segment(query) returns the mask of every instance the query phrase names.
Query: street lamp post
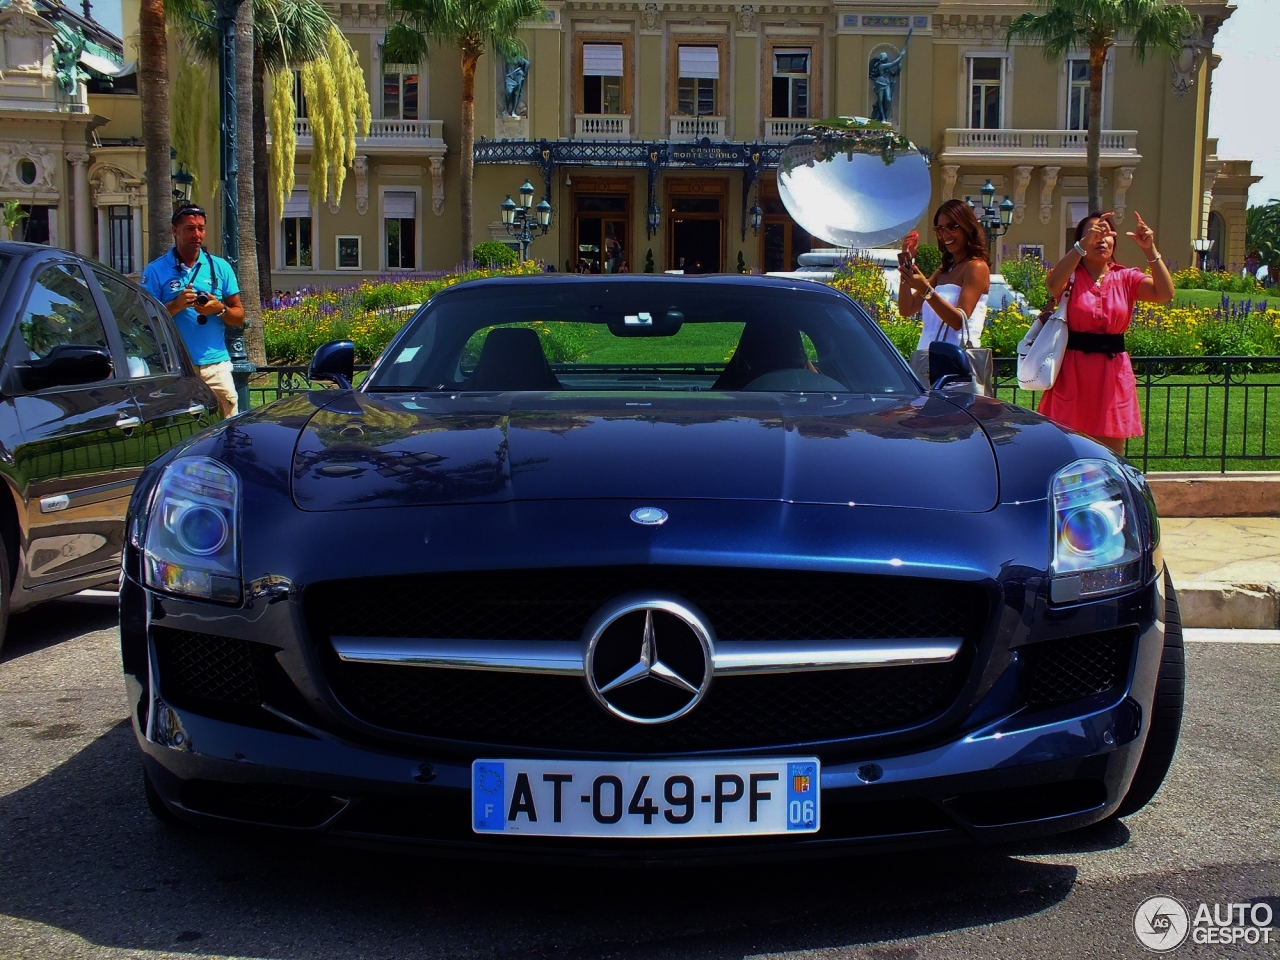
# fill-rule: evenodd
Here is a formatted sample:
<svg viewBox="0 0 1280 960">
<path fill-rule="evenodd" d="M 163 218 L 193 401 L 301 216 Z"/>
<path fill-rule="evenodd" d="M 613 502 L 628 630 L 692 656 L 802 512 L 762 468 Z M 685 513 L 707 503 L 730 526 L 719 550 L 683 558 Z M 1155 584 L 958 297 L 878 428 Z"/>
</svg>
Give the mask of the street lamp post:
<svg viewBox="0 0 1280 960">
<path fill-rule="evenodd" d="M 991 262 L 995 264 L 995 241 L 1006 234 L 1012 222 L 1015 206 L 1007 194 L 997 207 L 994 198 L 997 191 L 989 178 L 980 190 L 981 198 L 977 201 L 971 197 L 966 197 L 966 201 L 971 207 L 987 234 Z"/>
<path fill-rule="evenodd" d="M 519 259 L 523 263 L 527 258 L 528 245 L 538 236 L 544 236 L 549 230 L 552 212 L 552 207 L 546 196 L 534 208 L 533 199 L 535 191 L 530 181 L 526 180 L 518 191 L 520 199 L 518 204 L 508 195 L 500 205 L 502 222 L 509 236 L 513 237 L 520 245 Z"/>
<path fill-rule="evenodd" d="M 185 164 L 177 161 L 176 149 L 170 148 L 171 168 L 172 198 L 175 210 L 190 203 L 194 182 L 194 178 L 187 168 Z"/>
<path fill-rule="evenodd" d="M 1199 269 L 1203 272 L 1207 267 L 1207 258 L 1215 243 L 1214 239 L 1204 238 L 1200 238 L 1193 241 L 1193 248 L 1197 254 Z"/>
</svg>

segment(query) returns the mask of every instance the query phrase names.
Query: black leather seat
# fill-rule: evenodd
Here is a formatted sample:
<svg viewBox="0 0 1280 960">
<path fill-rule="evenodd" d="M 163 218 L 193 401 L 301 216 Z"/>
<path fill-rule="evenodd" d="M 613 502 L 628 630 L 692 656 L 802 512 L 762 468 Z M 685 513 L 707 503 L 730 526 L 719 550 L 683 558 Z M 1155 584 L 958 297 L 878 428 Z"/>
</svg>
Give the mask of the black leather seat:
<svg viewBox="0 0 1280 960">
<path fill-rule="evenodd" d="M 497 328 L 490 331 L 485 340 L 475 369 L 466 385 L 466 389 L 478 391 L 540 391 L 561 389 L 562 385 L 555 376 L 547 360 L 537 333 L 530 328 Z"/>
<path fill-rule="evenodd" d="M 779 370 L 813 370 L 805 352 L 799 328 L 791 321 L 779 320 L 751 320 L 746 323 L 734 354 L 713 386 L 713 390 L 734 391 L 741 390 L 757 378 Z"/>
</svg>

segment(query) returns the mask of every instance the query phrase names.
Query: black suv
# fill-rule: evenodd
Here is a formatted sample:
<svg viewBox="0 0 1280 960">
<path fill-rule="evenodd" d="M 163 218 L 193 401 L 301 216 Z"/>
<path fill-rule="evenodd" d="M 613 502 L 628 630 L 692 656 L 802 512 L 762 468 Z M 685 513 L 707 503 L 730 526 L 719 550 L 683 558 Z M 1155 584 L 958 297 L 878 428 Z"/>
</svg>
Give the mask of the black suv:
<svg viewBox="0 0 1280 960">
<path fill-rule="evenodd" d="M 0 426 L 0 475 L 6 488 L 0 500 L 0 647 L 9 612 L 117 580 L 126 509 L 137 474 L 153 459 L 218 419 L 216 400 L 197 373 L 165 308 L 138 286 L 102 264 L 66 251 L 25 243 L 0 243 Z"/>
</svg>

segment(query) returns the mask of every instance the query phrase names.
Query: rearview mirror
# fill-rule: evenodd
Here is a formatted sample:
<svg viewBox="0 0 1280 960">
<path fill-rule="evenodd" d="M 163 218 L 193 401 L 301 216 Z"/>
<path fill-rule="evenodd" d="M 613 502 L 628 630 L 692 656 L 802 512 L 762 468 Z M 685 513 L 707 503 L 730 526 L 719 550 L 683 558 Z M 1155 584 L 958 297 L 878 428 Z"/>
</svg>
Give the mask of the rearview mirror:
<svg viewBox="0 0 1280 960">
<path fill-rule="evenodd" d="M 349 339 L 322 344 L 314 353 L 308 373 L 308 379 L 312 381 L 326 381 L 335 383 L 340 389 L 350 389 L 354 373 L 354 344 Z"/>
<path fill-rule="evenodd" d="M 932 389 L 940 389 L 948 383 L 972 381 L 974 375 L 972 365 L 968 356 L 961 347 L 955 344 L 934 341 L 929 347 L 929 379 Z"/>
<path fill-rule="evenodd" d="M 76 344 L 57 344 L 42 358 L 30 360 L 18 367 L 23 388 L 37 390 L 60 386 L 71 386 L 92 383 L 108 379 L 112 376 L 113 368 L 111 354 L 106 348 L 100 346 Z"/>
</svg>

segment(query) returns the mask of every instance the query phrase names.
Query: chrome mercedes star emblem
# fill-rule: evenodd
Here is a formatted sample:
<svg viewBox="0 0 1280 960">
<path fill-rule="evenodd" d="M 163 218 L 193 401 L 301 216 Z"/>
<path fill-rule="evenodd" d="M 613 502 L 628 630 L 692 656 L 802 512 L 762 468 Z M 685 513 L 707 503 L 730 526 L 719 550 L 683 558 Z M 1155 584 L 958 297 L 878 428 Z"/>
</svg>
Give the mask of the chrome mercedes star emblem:
<svg viewBox="0 0 1280 960">
<path fill-rule="evenodd" d="M 666 511 L 660 508 L 654 507 L 641 507 L 634 510 L 630 513 L 630 519 L 637 524 L 646 525 L 660 525 L 666 522 L 668 515 Z"/>
<path fill-rule="evenodd" d="M 673 720 L 689 712 L 705 695 L 711 680 L 714 643 L 711 629 L 699 612 L 678 598 L 632 596 L 621 598 L 602 608 L 587 627 L 585 663 L 587 684 L 593 697 L 610 713 L 636 723 L 655 724 Z"/>
</svg>

